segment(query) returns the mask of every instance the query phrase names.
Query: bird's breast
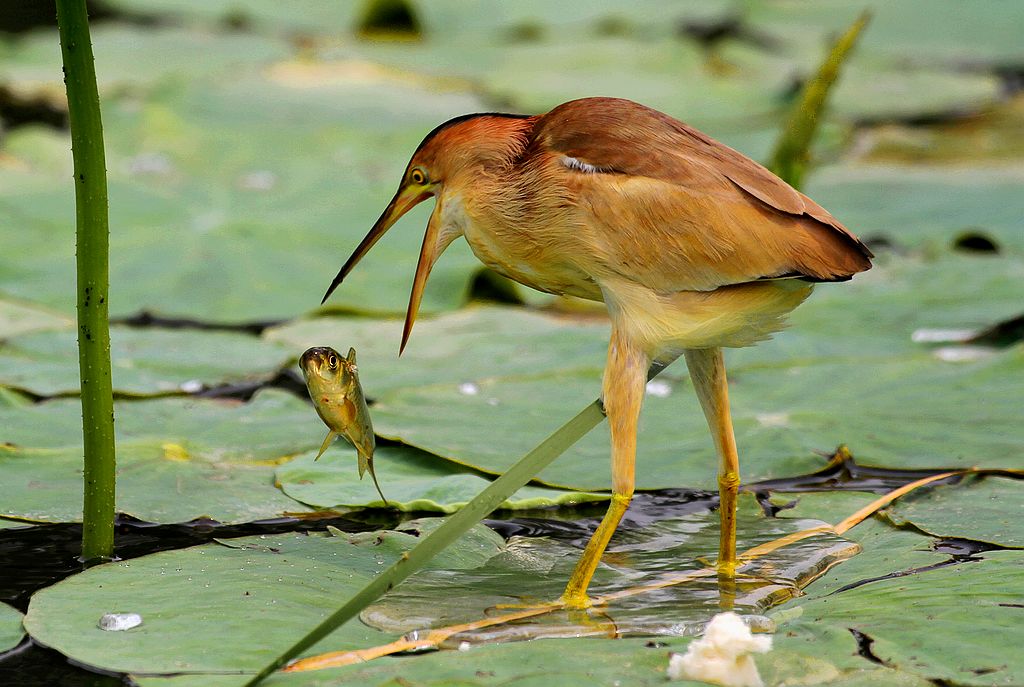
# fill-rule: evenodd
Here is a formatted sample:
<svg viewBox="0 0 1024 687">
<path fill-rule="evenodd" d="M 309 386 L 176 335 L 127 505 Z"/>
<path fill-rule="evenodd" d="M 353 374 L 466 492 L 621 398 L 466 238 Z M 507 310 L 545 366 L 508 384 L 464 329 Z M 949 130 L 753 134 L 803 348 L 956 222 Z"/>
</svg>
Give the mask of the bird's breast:
<svg viewBox="0 0 1024 687">
<path fill-rule="evenodd" d="M 601 300 L 601 291 L 592 278 L 580 268 L 574 259 L 568 232 L 556 223 L 547 225 L 532 223 L 522 216 L 512 217 L 496 212 L 473 213 L 470 209 L 465 216 L 464 235 L 473 252 L 481 262 L 506 277 L 537 290 L 558 295 L 570 295 L 593 300 Z"/>
</svg>

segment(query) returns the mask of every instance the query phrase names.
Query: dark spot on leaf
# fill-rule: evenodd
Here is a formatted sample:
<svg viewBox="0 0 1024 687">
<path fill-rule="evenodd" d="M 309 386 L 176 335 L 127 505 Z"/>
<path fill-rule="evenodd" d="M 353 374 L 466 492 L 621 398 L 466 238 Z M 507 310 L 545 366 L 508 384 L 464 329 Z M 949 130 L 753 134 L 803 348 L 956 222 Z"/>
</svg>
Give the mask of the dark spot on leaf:
<svg viewBox="0 0 1024 687">
<path fill-rule="evenodd" d="M 954 239 L 953 248 L 957 250 L 974 253 L 997 254 L 1001 251 L 999 244 L 992 238 L 978 230 L 971 229 L 964 232 L 959 235 Z"/>
<path fill-rule="evenodd" d="M 883 252 L 887 252 L 900 253 L 904 252 L 893 239 L 884 235 L 875 235 L 863 237 L 863 242 L 872 252 L 877 254 Z"/>
<path fill-rule="evenodd" d="M 765 516 L 773 518 L 777 516 L 778 512 L 788 509 L 794 508 L 798 503 L 800 499 L 795 499 L 783 504 L 775 504 L 770 501 L 770 492 L 766 491 L 756 491 L 754 495 Z"/>
<path fill-rule="evenodd" d="M 644 647 L 651 648 L 662 648 L 668 646 L 664 642 L 656 641 L 652 640 L 645 643 Z"/>
<path fill-rule="evenodd" d="M 873 653 L 871 648 L 874 641 L 871 637 L 853 628 L 847 628 L 854 637 L 857 643 L 858 650 L 858 654 L 862 657 L 874 663 L 881 665 L 888 665 Z"/>
<path fill-rule="evenodd" d="M 408 37 L 419 37 L 422 32 L 421 24 L 409 0 L 371 0 L 366 5 L 363 13 L 359 20 L 357 28 L 358 33 L 365 37 L 376 37 L 381 34 L 396 34 Z"/>
<path fill-rule="evenodd" d="M 411 535 L 411 536 L 418 537 L 421 535 L 421 531 L 417 529 L 413 528 L 409 528 L 407 529 L 402 529 L 396 530 L 399 532 Z"/>
<path fill-rule="evenodd" d="M 964 343 L 992 346 L 1002 348 L 1008 347 L 1024 340 L 1024 314 L 1013 318 L 999 322 L 981 331 L 970 338 Z"/>
</svg>

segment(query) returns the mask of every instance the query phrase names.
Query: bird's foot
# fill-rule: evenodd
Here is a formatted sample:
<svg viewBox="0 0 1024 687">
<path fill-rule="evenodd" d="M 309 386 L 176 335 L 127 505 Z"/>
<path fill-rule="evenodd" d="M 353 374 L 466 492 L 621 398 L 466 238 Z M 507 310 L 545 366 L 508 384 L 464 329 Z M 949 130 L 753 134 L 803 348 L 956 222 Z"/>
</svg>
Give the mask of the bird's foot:
<svg viewBox="0 0 1024 687">
<path fill-rule="evenodd" d="M 567 591 L 560 598 L 558 602 L 565 608 L 569 610 L 585 610 L 591 608 L 594 604 L 593 600 L 584 592 L 571 592 Z"/>
</svg>

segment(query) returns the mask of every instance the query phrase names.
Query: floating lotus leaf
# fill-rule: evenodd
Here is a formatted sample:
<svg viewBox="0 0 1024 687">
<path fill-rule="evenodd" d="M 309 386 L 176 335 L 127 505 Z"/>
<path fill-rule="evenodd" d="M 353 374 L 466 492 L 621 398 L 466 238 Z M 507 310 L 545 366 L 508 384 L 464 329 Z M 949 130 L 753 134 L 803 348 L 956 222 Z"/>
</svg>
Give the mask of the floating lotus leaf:
<svg viewBox="0 0 1024 687">
<path fill-rule="evenodd" d="M 244 334 L 151 328 L 112 327 L 111 332 L 111 351 L 114 393 L 143 396 L 189 391 L 230 383 L 263 381 L 270 378 L 295 354 L 282 347 Z M 78 393 L 80 384 L 75 330 L 30 334 L 8 339 L 0 345 L 0 384 L 44 396 Z"/>
<path fill-rule="evenodd" d="M 1024 505 L 1024 480 L 996 477 L 987 477 L 982 480 L 971 479 L 965 484 L 938 488 L 902 499 L 886 512 L 897 524 L 908 524 L 935 536 L 971 539 L 1009 547 L 1024 547 L 1024 521 L 1018 516 Z"/>
<path fill-rule="evenodd" d="M 274 468 L 296 454 L 316 448 L 322 439 L 319 421 L 305 402 L 283 392 L 265 391 L 248 404 L 191 398 L 171 398 L 115 403 L 118 470 L 118 510 L 148 521 L 179 522 L 205 516 L 224 522 L 246 522 L 308 510 L 282 494 L 273 484 Z M 76 399 L 60 399 L 32 405 L 0 405 L 0 469 L 5 477 L 0 484 L 0 515 L 50 522 L 80 521 L 81 515 L 82 470 L 80 402 Z"/>
<path fill-rule="evenodd" d="M 27 631 L 41 643 L 88 665 L 119 672 L 157 673 L 255 671 L 329 614 L 337 605 L 419 540 L 417 536 L 389 530 L 337 537 L 299 534 L 246 537 L 94 567 L 33 595 L 25 621 Z M 454 571 L 475 567 L 501 550 L 502 538 L 480 525 L 433 560 L 433 565 Z M 354 621 L 332 634 L 320 648 L 358 648 L 394 638 Z M 141 614 L 143 624 L 125 632 L 106 632 L 96 627 L 100 616 L 114 612 Z M 415 532 L 429 530 L 433 525 L 408 523 L 400 529 Z"/>
<path fill-rule="evenodd" d="M 982 232 L 994 238 L 1019 262 L 1024 245 L 1024 225 L 1019 198 L 1015 194 L 1020 187 L 1021 173 L 1015 169 L 957 168 L 955 172 L 940 167 L 924 168 L 885 166 L 826 167 L 810 177 L 805 192 L 863 237 L 885 237 L 900 247 L 927 248 L 933 255 L 937 248 L 949 246 L 957 235 L 968 229 Z M 962 284 L 946 283 L 944 290 L 934 295 L 955 298 Z"/>
<path fill-rule="evenodd" d="M 289 52 L 287 43 L 282 39 L 239 32 L 213 32 L 195 28 L 140 26 L 107 23 L 96 26 L 91 32 L 96 62 L 96 72 L 101 91 L 114 94 L 118 86 L 150 84 L 168 76 L 187 73 L 193 78 L 237 76 L 241 73 L 256 71 L 264 63 L 285 57 Z M 0 81 L 18 84 L 18 89 L 35 88 L 58 93 L 63 91 L 60 48 L 55 33 L 39 31 L 25 37 L 6 48 Z"/>
<path fill-rule="evenodd" d="M 859 665 L 858 641 L 850 629 L 862 634 L 869 644 L 864 648 L 885 665 L 929 679 L 967 685 L 1018 684 L 1024 671 L 1024 658 L 1008 648 L 1024 643 L 1024 633 L 1019 616 L 1019 601 L 1024 591 L 1024 577 L 1020 573 L 1024 555 L 1018 551 L 990 551 L 979 561 L 962 562 L 935 569 L 876 581 L 839 591 L 828 576 L 808 589 L 808 597 L 792 602 L 779 611 L 779 619 L 784 619 L 777 637 L 778 647 L 828 659 L 844 669 Z M 834 574 L 849 583 L 859 581 L 853 568 L 837 567 Z"/>
<path fill-rule="evenodd" d="M 32 304 L 0 298 L 0 338 L 5 341 L 16 336 L 38 331 L 59 330 L 67 329 L 73 326 L 73 321 L 66 316 Z"/>
<path fill-rule="evenodd" d="M 436 93 L 414 84 L 344 81 L 319 87 L 254 77 L 214 87 L 199 82 L 156 91 L 138 105 L 105 112 L 105 128 L 110 140 L 111 256 L 112 315 L 130 315 L 144 309 L 165 315 L 231 322 L 278 320 L 316 309 L 327 284 L 390 199 L 410 152 L 436 122 L 478 107 L 476 98 L 459 93 Z M 73 192 L 63 181 L 68 174 L 47 163 L 0 167 L 0 211 L 13 220 L 0 227 L 6 257 L 0 259 L 0 288 L 10 295 L 71 313 L 73 287 Z M 328 306 L 366 312 L 403 313 L 428 211 L 424 206 L 393 229 Z M 425 312 L 450 309 L 464 302 L 478 263 L 462 241 L 446 253 L 425 295 Z M 378 278 L 405 261 L 410 265 L 406 279 Z M 37 157 L 21 148 L 20 155 L 31 163 Z M 56 249 L 63 239 L 68 250 Z"/>
<path fill-rule="evenodd" d="M 450 513 L 465 504 L 488 486 L 489 480 L 474 471 L 463 469 L 433 455 L 408 447 L 378 446 L 374 458 L 375 469 L 390 507 L 406 511 L 437 511 Z M 314 463 L 315 453 L 308 453 L 276 469 L 275 480 L 285 494 L 305 504 L 319 508 L 356 507 L 367 505 L 383 505 L 369 482 L 358 478 L 355 451 L 340 439 L 335 447 Z M 502 509 L 531 509 L 607 500 L 609 495 L 526 486 L 502 505 Z"/>
<path fill-rule="evenodd" d="M 19 644 L 24 635 L 24 630 L 22 626 L 22 621 L 23 615 L 18 611 L 5 603 L 0 603 L 0 654 L 14 647 Z"/>
<path fill-rule="evenodd" d="M 471 396 L 478 381 L 496 377 L 541 377 L 553 372 L 583 370 L 599 373 L 605 363 L 609 326 L 604 318 L 584 319 L 530 312 L 521 308 L 488 306 L 467 308 L 435 318 L 418 321 L 405 352 L 398 358 L 403 321 L 328 317 L 295 321 L 266 332 L 264 338 L 298 351 L 317 345 L 331 345 L 339 350 L 356 347 L 362 384 L 367 395 L 374 398 L 400 388 L 428 385 L 443 385 L 456 389 L 465 384 L 461 391 Z"/>
<path fill-rule="evenodd" d="M 883 2 L 871 4 L 872 20 L 858 51 L 926 65 L 943 65 L 954 68 L 967 64 L 999 66 L 1024 63 L 1024 51 L 1017 29 L 1024 21 L 1024 9 L 1018 3 L 999 3 L 981 11 L 954 0 L 904 0 L 896 3 Z M 816 50 L 828 35 L 844 28 L 865 8 L 865 4 L 856 0 L 826 0 L 822 2 L 755 2 L 749 6 L 748 20 L 752 25 L 782 38 L 791 45 L 803 46 L 806 50 Z"/>
<path fill-rule="evenodd" d="M 614 683 L 642 687 L 664 687 L 670 651 L 685 651 L 686 640 L 677 639 L 654 643 L 646 639 L 552 639 L 512 644 L 476 646 L 467 651 L 445 651 L 429 653 L 406 659 L 382 659 L 344 669 L 275 675 L 264 682 L 269 687 L 341 687 L 347 685 L 379 685 L 401 683 L 450 687 L 482 687 L 499 684 L 515 687 L 544 687 L 554 684 L 574 685 Z M 171 677 L 133 676 L 133 680 L 141 687 L 237 687 L 240 679 L 208 675 Z M 700 687 L 703 683 L 684 681 L 671 683 L 680 687 Z"/>
<path fill-rule="evenodd" d="M 813 453 L 847 442 L 863 463 L 899 467 L 963 466 L 1018 467 L 1017 451 L 1022 439 L 1016 388 L 1024 367 L 1024 349 L 1017 347 L 988 360 L 954 366 L 926 357 L 873 363 L 867 376 L 861 364 L 846 362 L 794 363 L 787 370 L 745 368 L 732 375 L 730 395 L 744 481 L 803 474 L 822 466 Z M 453 386 L 408 388 L 380 397 L 373 410 L 377 434 L 498 474 L 557 427 L 561 420 L 600 394 L 599 375 L 564 374 L 533 380 L 502 378 L 483 381 L 476 395 L 466 395 Z M 683 373 L 670 368 L 666 382 L 647 396 L 639 425 L 637 482 L 641 489 L 672 486 L 713 487 L 717 463 L 706 424 L 687 381 L 670 375 Z M 608 488 L 610 481 L 608 431 L 603 427 L 587 436 L 539 474 L 544 483 L 588 490 Z M 987 403 L 976 403 L 981 393 Z"/>
</svg>

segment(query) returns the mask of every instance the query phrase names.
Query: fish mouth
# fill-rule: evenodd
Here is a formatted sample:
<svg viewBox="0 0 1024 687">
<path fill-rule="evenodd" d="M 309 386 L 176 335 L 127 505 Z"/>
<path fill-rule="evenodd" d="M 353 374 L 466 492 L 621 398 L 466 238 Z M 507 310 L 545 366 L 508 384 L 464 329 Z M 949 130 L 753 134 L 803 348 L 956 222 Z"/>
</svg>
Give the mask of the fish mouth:
<svg viewBox="0 0 1024 687">
<path fill-rule="evenodd" d="M 307 379 L 310 373 L 314 373 L 319 375 L 329 356 L 332 354 L 340 358 L 332 348 L 328 347 L 313 347 L 308 349 L 300 356 L 299 365 Z"/>
</svg>

